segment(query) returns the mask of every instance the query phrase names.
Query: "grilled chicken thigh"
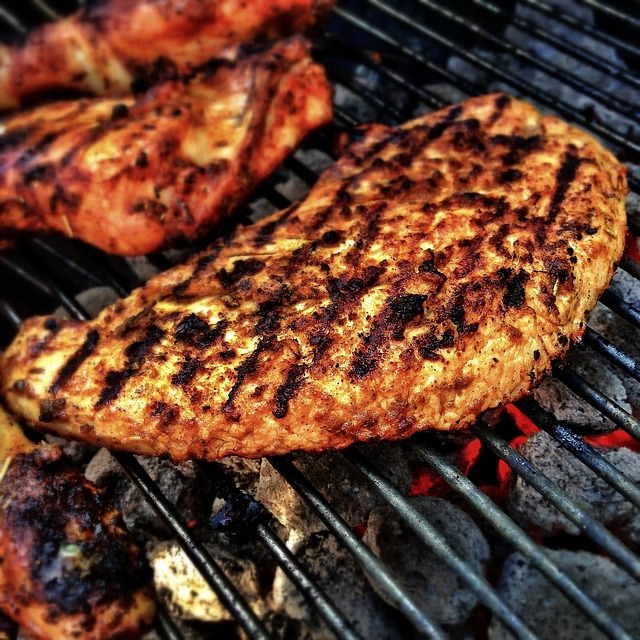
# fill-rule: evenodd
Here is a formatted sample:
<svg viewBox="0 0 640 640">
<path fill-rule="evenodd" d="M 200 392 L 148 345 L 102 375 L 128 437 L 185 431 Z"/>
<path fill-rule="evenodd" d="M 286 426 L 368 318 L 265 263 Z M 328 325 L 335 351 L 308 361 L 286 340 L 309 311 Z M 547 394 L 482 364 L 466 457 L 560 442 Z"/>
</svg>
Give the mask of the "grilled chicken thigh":
<svg viewBox="0 0 640 640">
<path fill-rule="evenodd" d="M 254 457 L 303 449 L 316 451 L 371 439 L 406 437 L 422 429 L 457 429 L 470 424 L 480 412 L 528 393 L 584 332 L 586 315 L 608 283 L 624 248 L 626 171 L 607 150 L 583 132 L 504 94 L 476 98 L 394 128 L 374 125 L 364 129 L 339 161 L 323 175 L 304 201 L 243 229 L 187 262 L 160 275 L 89 322 L 37 318 L 27 321 L 6 353 L 1 390 L 9 406 L 37 428 L 119 449 L 173 457 L 213 459 L 230 454 Z"/>
<path fill-rule="evenodd" d="M 232 60 L 220 59 L 189 80 L 167 81 L 134 98 L 103 98 L 46 105 L 6 118 L 0 125 L 0 236 L 23 231 L 53 231 L 81 239 L 114 254 L 141 255 L 170 245 L 179 240 L 193 240 L 226 218 L 234 207 L 296 147 L 306 133 L 332 119 L 331 89 L 322 68 L 310 60 L 307 42 L 300 35 L 260 52 L 249 54 L 242 48 Z"/>
<path fill-rule="evenodd" d="M 139 637 L 149 626 L 156 610 L 149 586 L 150 574 L 120 515 L 103 494 L 66 460 L 59 448 L 48 444 L 36 445 L 24 436 L 19 426 L 4 409 L 0 408 L 0 608 L 34 637 L 49 640 L 53 638 L 75 638 L 79 640 Z"/>
<path fill-rule="evenodd" d="M 184 73 L 218 55 L 225 46 L 257 40 L 273 39 L 305 30 L 330 9 L 334 0 L 140 0 L 107 0 L 92 3 L 75 15 L 38 28 L 14 45 L 0 46 L 0 110 L 8 110 L 54 96 L 75 97 L 79 95 L 122 95 L 169 72 Z"/>
</svg>

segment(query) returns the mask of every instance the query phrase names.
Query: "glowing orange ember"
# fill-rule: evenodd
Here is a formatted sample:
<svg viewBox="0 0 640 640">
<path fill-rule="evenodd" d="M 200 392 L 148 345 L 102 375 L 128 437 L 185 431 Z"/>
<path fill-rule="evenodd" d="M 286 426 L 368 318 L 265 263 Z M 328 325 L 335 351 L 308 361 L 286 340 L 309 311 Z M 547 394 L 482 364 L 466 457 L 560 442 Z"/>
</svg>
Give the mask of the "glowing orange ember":
<svg viewBox="0 0 640 640">
<path fill-rule="evenodd" d="M 640 453 L 640 442 L 620 428 L 610 433 L 603 435 L 587 436 L 583 439 L 591 445 L 602 448 L 607 447 L 624 447 Z"/>
<path fill-rule="evenodd" d="M 438 473 L 421 468 L 414 470 L 411 487 L 409 491 L 409 495 L 426 495 L 440 497 L 445 496 L 451 489 Z M 478 439 L 474 439 L 463 447 L 457 453 L 455 463 L 463 474 L 468 475 L 469 471 L 477 460 L 481 449 L 481 444 Z"/>
</svg>

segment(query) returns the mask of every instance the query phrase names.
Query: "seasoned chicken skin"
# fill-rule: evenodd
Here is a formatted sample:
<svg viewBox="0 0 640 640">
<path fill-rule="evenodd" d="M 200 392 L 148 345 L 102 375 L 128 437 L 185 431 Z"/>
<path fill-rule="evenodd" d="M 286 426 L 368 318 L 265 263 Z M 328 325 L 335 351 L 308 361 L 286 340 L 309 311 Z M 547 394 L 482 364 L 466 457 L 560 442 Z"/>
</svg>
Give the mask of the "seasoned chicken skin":
<svg viewBox="0 0 640 640">
<path fill-rule="evenodd" d="M 331 89 L 322 68 L 310 60 L 307 41 L 298 36 L 251 55 L 241 49 L 233 60 L 220 59 L 190 80 L 168 81 L 135 98 L 103 98 L 46 105 L 6 118 L 0 125 L 0 236 L 25 231 L 61 233 L 87 242 L 114 254 L 139 255 L 166 247 L 178 241 L 193 240 L 226 218 L 259 182 L 274 170 L 310 130 L 331 120 Z"/>
<path fill-rule="evenodd" d="M 374 125 L 364 129 L 337 164 L 325 173 L 304 201 L 245 228 L 186 263 L 158 276 L 89 323 L 38 318 L 27 321 L 6 353 L 1 391 L 11 408 L 39 428 L 118 449 L 171 456 L 174 460 L 279 454 L 298 449 L 317 451 L 372 439 L 405 437 L 423 429 L 454 429 L 468 426 L 482 411 L 522 396 L 534 387 L 585 329 L 585 317 L 609 281 L 622 254 L 625 231 L 626 170 L 587 134 L 504 94 L 476 98 L 394 128 Z"/>
<path fill-rule="evenodd" d="M 100 95 L 121 95 L 155 80 L 168 72 L 185 73 L 219 54 L 228 45 L 287 36 L 307 29 L 330 9 L 334 0 L 139 0 L 108 0 L 91 4 L 70 18 L 62 19 L 34 30 L 16 44 L 0 46 L 0 110 L 12 109 L 55 96 Z"/>
<path fill-rule="evenodd" d="M 0 406 L 0 608 L 34 637 L 46 640 L 54 638 L 74 638 L 81 640 L 139 637 L 151 625 L 156 607 L 150 588 L 150 570 L 125 527 L 122 517 L 98 488 L 93 485 L 67 460 L 58 447 L 46 444 L 36 445 L 27 439 L 14 419 Z"/>
</svg>

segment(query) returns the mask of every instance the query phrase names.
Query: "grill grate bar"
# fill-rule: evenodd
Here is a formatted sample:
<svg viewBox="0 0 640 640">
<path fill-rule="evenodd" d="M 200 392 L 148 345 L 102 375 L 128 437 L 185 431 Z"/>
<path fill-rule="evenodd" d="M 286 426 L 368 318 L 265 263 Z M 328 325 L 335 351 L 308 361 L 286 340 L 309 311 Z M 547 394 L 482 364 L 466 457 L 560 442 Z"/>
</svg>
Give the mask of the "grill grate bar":
<svg viewBox="0 0 640 640">
<path fill-rule="evenodd" d="M 521 0 L 525 3 L 537 11 L 545 15 L 552 20 L 559 22 L 602 43 L 606 44 L 619 50 L 622 50 L 635 55 L 640 55 L 640 48 L 637 47 L 597 29 L 574 17 L 567 14 L 558 12 L 555 7 L 546 3 L 541 0 Z"/>
<path fill-rule="evenodd" d="M 628 13 L 623 13 L 612 7 L 607 5 L 604 5 L 596 0 L 581 0 L 581 3 L 618 20 L 624 23 L 626 27 L 630 26 L 636 29 L 640 29 L 640 21 L 632 16 Z"/>
<path fill-rule="evenodd" d="M 24 253 L 37 276 L 50 292 L 71 315 L 77 319 L 84 320 L 89 320 L 90 316 L 84 307 L 78 303 L 74 297 L 70 295 L 62 288 L 49 275 L 47 268 L 38 252 L 31 247 L 27 246 L 24 249 Z"/>
<path fill-rule="evenodd" d="M 14 276 L 19 278 L 41 294 L 48 296 L 51 294 L 50 289 L 37 277 L 28 269 L 12 259 L 1 253 L 0 254 L 0 264 Z"/>
<path fill-rule="evenodd" d="M 445 537 L 425 518 L 408 501 L 374 465 L 355 449 L 342 453 L 346 460 L 358 470 L 376 489 L 393 508 L 427 547 L 441 560 L 454 570 L 480 600 L 500 618 L 507 628 L 519 638 L 532 638 L 536 637 L 524 623 L 504 602 L 489 583 L 483 577 L 478 575 L 447 541 Z"/>
<path fill-rule="evenodd" d="M 621 260 L 620 265 L 624 270 L 635 278 L 640 280 L 640 263 L 635 261 L 627 255 L 623 255 Z"/>
<path fill-rule="evenodd" d="M 26 26 L 12 13 L 3 7 L 0 7 L 0 19 L 4 21 L 8 26 L 18 33 L 23 34 L 27 32 Z"/>
<path fill-rule="evenodd" d="M 640 382 L 640 363 L 594 330 L 587 326 L 583 339 L 587 345 L 639 382 Z"/>
<path fill-rule="evenodd" d="M 587 381 L 569 367 L 562 369 L 556 369 L 553 376 L 560 381 L 572 391 L 592 405 L 622 429 L 640 441 L 640 422 L 635 418 L 625 411 L 616 403 L 601 393 L 587 382 Z"/>
<path fill-rule="evenodd" d="M 481 442 L 502 459 L 513 470 L 550 502 L 588 537 L 603 548 L 628 574 L 636 580 L 640 580 L 640 560 L 599 522 L 567 495 L 552 481 L 544 474 L 535 468 L 531 462 L 514 449 L 488 426 L 480 422 L 471 427 L 471 431 L 480 438 Z"/>
<path fill-rule="evenodd" d="M 584 82 L 572 74 L 553 64 L 547 62 L 543 59 L 535 56 L 507 41 L 496 37 L 480 27 L 478 24 L 467 21 L 457 13 L 447 8 L 439 6 L 430 0 L 417 0 L 423 5 L 440 15 L 467 29 L 487 42 L 516 58 L 542 71 L 557 80 L 563 82 L 612 110 L 617 111 L 631 118 L 637 117 L 637 108 L 632 104 L 600 89 L 596 86 Z"/>
<path fill-rule="evenodd" d="M 538 426 L 550 435 L 560 444 L 628 500 L 640 510 L 640 489 L 621 472 L 608 461 L 581 437 L 559 421 L 550 413 L 545 410 L 530 396 L 517 402 L 518 408 Z"/>
<path fill-rule="evenodd" d="M 161 631 L 162 640 L 184 640 L 184 637 L 170 616 L 162 606 L 157 606 L 156 613 L 156 622 Z"/>
<path fill-rule="evenodd" d="M 640 311 L 613 292 L 611 288 L 610 288 L 601 295 L 600 302 L 602 303 L 636 328 L 640 330 Z"/>
<path fill-rule="evenodd" d="M 358 640 L 362 638 L 352 628 L 340 612 L 327 597 L 323 590 L 310 579 L 286 546 L 266 524 L 259 524 L 256 530 L 258 538 L 277 559 L 280 566 L 311 605 L 315 607 L 337 637 L 347 640 Z"/>
<path fill-rule="evenodd" d="M 418 631 L 431 638 L 445 640 L 446 636 L 435 622 L 413 602 L 411 598 L 393 579 L 384 566 L 366 545 L 362 543 L 342 518 L 293 464 L 287 456 L 279 458 L 269 458 L 269 462 L 314 511 L 329 529 L 337 535 L 345 547 L 363 568 L 377 583 L 397 609 L 402 612 Z"/>
<path fill-rule="evenodd" d="M 322 39 L 327 43 L 327 48 L 340 48 L 348 51 L 349 55 L 355 57 L 359 62 L 383 77 L 392 81 L 405 90 L 424 101 L 428 106 L 434 109 L 438 109 L 446 105 L 446 101 L 436 94 L 426 89 L 416 85 L 397 73 L 380 64 L 374 63 L 371 58 L 359 50 L 349 46 L 347 43 L 337 38 L 331 34 L 325 34 Z"/>
<path fill-rule="evenodd" d="M 482 602 L 498 617 L 513 634 L 520 638 L 532 638 L 536 637 L 520 618 L 504 602 L 485 578 L 476 573 L 448 542 L 438 529 L 419 513 L 374 465 L 354 448 L 343 453 L 344 458 L 360 472 L 376 489 L 432 552 L 458 574 L 460 578 L 478 598 Z"/>
<path fill-rule="evenodd" d="M 203 545 L 192 536 L 177 511 L 151 479 L 133 455 L 119 452 L 111 454 L 121 465 L 131 480 L 141 492 L 149 505 L 162 520 L 186 554 L 222 602 L 242 626 L 249 636 L 258 640 L 268 640 L 271 636 L 243 597 L 222 571 Z"/>
<path fill-rule="evenodd" d="M 332 74 L 342 85 L 355 93 L 369 104 L 375 107 L 379 112 L 383 112 L 387 117 L 387 123 L 391 122 L 395 123 L 403 119 L 403 113 L 369 89 L 347 74 L 341 71 L 337 66 L 332 69 Z"/>
<path fill-rule="evenodd" d="M 640 80 L 629 73 L 627 69 L 587 51 L 584 47 L 580 47 L 558 37 L 551 32 L 543 29 L 530 22 L 515 15 L 509 15 L 499 7 L 484 0 L 472 0 L 476 5 L 492 13 L 505 22 L 510 21 L 511 26 L 514 26 L 531 37 L 536 38 L 567 54 L 624 83 L 635 88 L 640 88 Z"/>
<path fill-rule="evenodd" d="M 467 503 L 523 555 L 554 585 L 573 602 L 605 633 L 611 637 L 624 633 L 608 614 L 579 587 L 557 567 L 540 546 L 490 499 L 480 490 L 454 465 L 428 443 L 427 438 L 421 436 L 416 439 L 420 444 L 412 444 L 412 449 L 437 473 L 443 478 L 451 488 L 464 498 Z"/>
<path fill-rule="evenodd" d="M 470 95 L 477 93 L 477 89 L 463 77 L 458 74 L 442 68 L 429 60 L 417 52 L 403 45 L 397 40 L 359 17 L 340 7 L 333 8 L 333 14 L 339 16 L 351 25 L 383 42 L 387 44 L 397 51 L 412 60 L 422 65 L 442 78 L 450 82 L 465 92 Z"/>
<path fill-rule="evenodd" d="M 516 88 L 524 94 L 534 98 L 540 103 L 558 112 L 568 119 L 579 123 L 586 128 L 592 130 L 598 135 L 621 148 L 636 154 L 640 154 L 640 146 L 607 126 L 591 120 L 569 105 L 547 91 L 539 89 L 509 72 L 504 71 L 481 57 L 465 49 L 459 48 L 456 43 L 422 24 L 417 23 L 405 14 L 389 6 L 380 0 L 368 0 L 369 4 L 377 8 L 400 23 L 423 36 L 445 47 L 452 55 L 456 55 L 469 63 Z M 474 94 L 483 93 L 482 88 L 476 86 L 473 90 Z"/>
<path fill-rule="evenodd" d="M 0 313 L 5 319 L 11 327 L 16 330 L 19 328 L 23 320 L 10 302 L 4 298 L 0 298 Z"/>
</svg>

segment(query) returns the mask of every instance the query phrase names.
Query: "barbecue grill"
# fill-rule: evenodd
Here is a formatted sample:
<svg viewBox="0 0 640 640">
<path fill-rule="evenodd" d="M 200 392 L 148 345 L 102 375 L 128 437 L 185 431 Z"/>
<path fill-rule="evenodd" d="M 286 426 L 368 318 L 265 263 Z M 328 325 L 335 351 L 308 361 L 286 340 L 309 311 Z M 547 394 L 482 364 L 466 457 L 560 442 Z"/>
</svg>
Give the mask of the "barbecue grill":
<svg viewBox="0 0 640 640">
<path fill-rule="evenodd" d="M 600 304 L 623 321 L 629 338 L 610 339 L 590 324 L 584 338 L 586 350 L 575 357 L 592 357 L 606 365 L 613 364 L 629 390 L 640 382 L 638 351 L 640 323 L 639 250 L 636 237 L 640 235 L 640 171 L 633 166 L 640 163 L 640 49 L 631 38 L 640 26 L 640 3 L 635 1 L 561 0 L 473 0 L 464 4 L 440 1 L 342 0 L 329 16 L 327 30 L 316 37 L 315 57 L 324 64 L 336 88 L 335 121 L 328 129 L 316 134 L 265 184 L 241 213 L 241 222 L 249 222 L 270 209 L 288 206 L 292 197 L 313 183 L 331 155 L 331 138 L 367 120 L 394 124 L 471 95 L 503 89 L 588 130 L 630 166 L 629 247 L 620 265 L 622 276 L 602 297 Z M 91 314 L 77 299 L 78 292 L 104 286 L 123 297 L 152 269 L 165 269 L 176 258 L 165 254 L 128 262 L 71 241 L 37 238 L 0 253 L 0 346 L 6 345 L 23 318 L 63 306 L 74 318 L 88 318 Z M 624 628 L 618 611 L 605 610 L 603 602 L 582 587 L 535 536 L 517 523 L 482 485 L 481 477 L 463 473 L 445 453 L 440 441 L 426 433 L 410 441 L 411 452 L 449 488 L 448 498 L 465 508 L 494 537 L 519 554 L 575 605 L 605 637 L 613 638 L 639 637 L 640 627 Z M 391 506 L 394 520 L 404 521 L 426 547 L 456 574 L 461 585 L 475 595 L 482 613 L 466 624 L 467 635 L 484 637 L 488 624 L 498 622 L 516 638 L 535 638 L 539 632 L 505 595 L 496 576 L 486 575 L 470 564 L 431 520 L 420 514 L 362 447 L 354 446 L 340 455 L 360 474 L 358 482 L 377 492 Z M 640 582 L 640 558 L 581 503 L 511 445 L 505 429 L 495 429 L 495 416 L 486 414 L 470 431 L 480 441 L 486 466 L 495 468 L 499 459 L 516 476 L 536 490 L 575 526 L 585 547 L 612 560 L 628 577 Z M 402 616 L 407 636 L 446 637 L 450 634 L 376 555 L 300 468 L 295 455 L 269 460 L 274 468 L 364 569 L 378 591 Z M 115 457 L 248 638 L 269 638 L 277 635 L 252 607 L 134 456 L 118 453 Z M 332 599 L 332 594 L 278 536 L 266 510 L 237 487 L 225 483 L 227 511 L 233 506 L 237 529 L 263 547 L 337 638 L 360 638 L 356 623 Z M 630 509 L 640 509 L 640 486 L 594 445 L 587 428 L 571 427 L 556 417 L 556 408 L 529 397 L 516 404 L 519 411 L 582 464 L 609 485 Z M 570 365 L 553 373 L 557 381 L 634 439 L 640 442 L 640 404 L 623 407 L 604 386 L 604 375 L 594 383 Z M 0 7 L 0 21 L 7 36 L 74 10 L 69 2 L 34 0 Z M 182 638 L 180 624 L 161 608 L 156 631 L 166 638 Z"/>
</svg>

